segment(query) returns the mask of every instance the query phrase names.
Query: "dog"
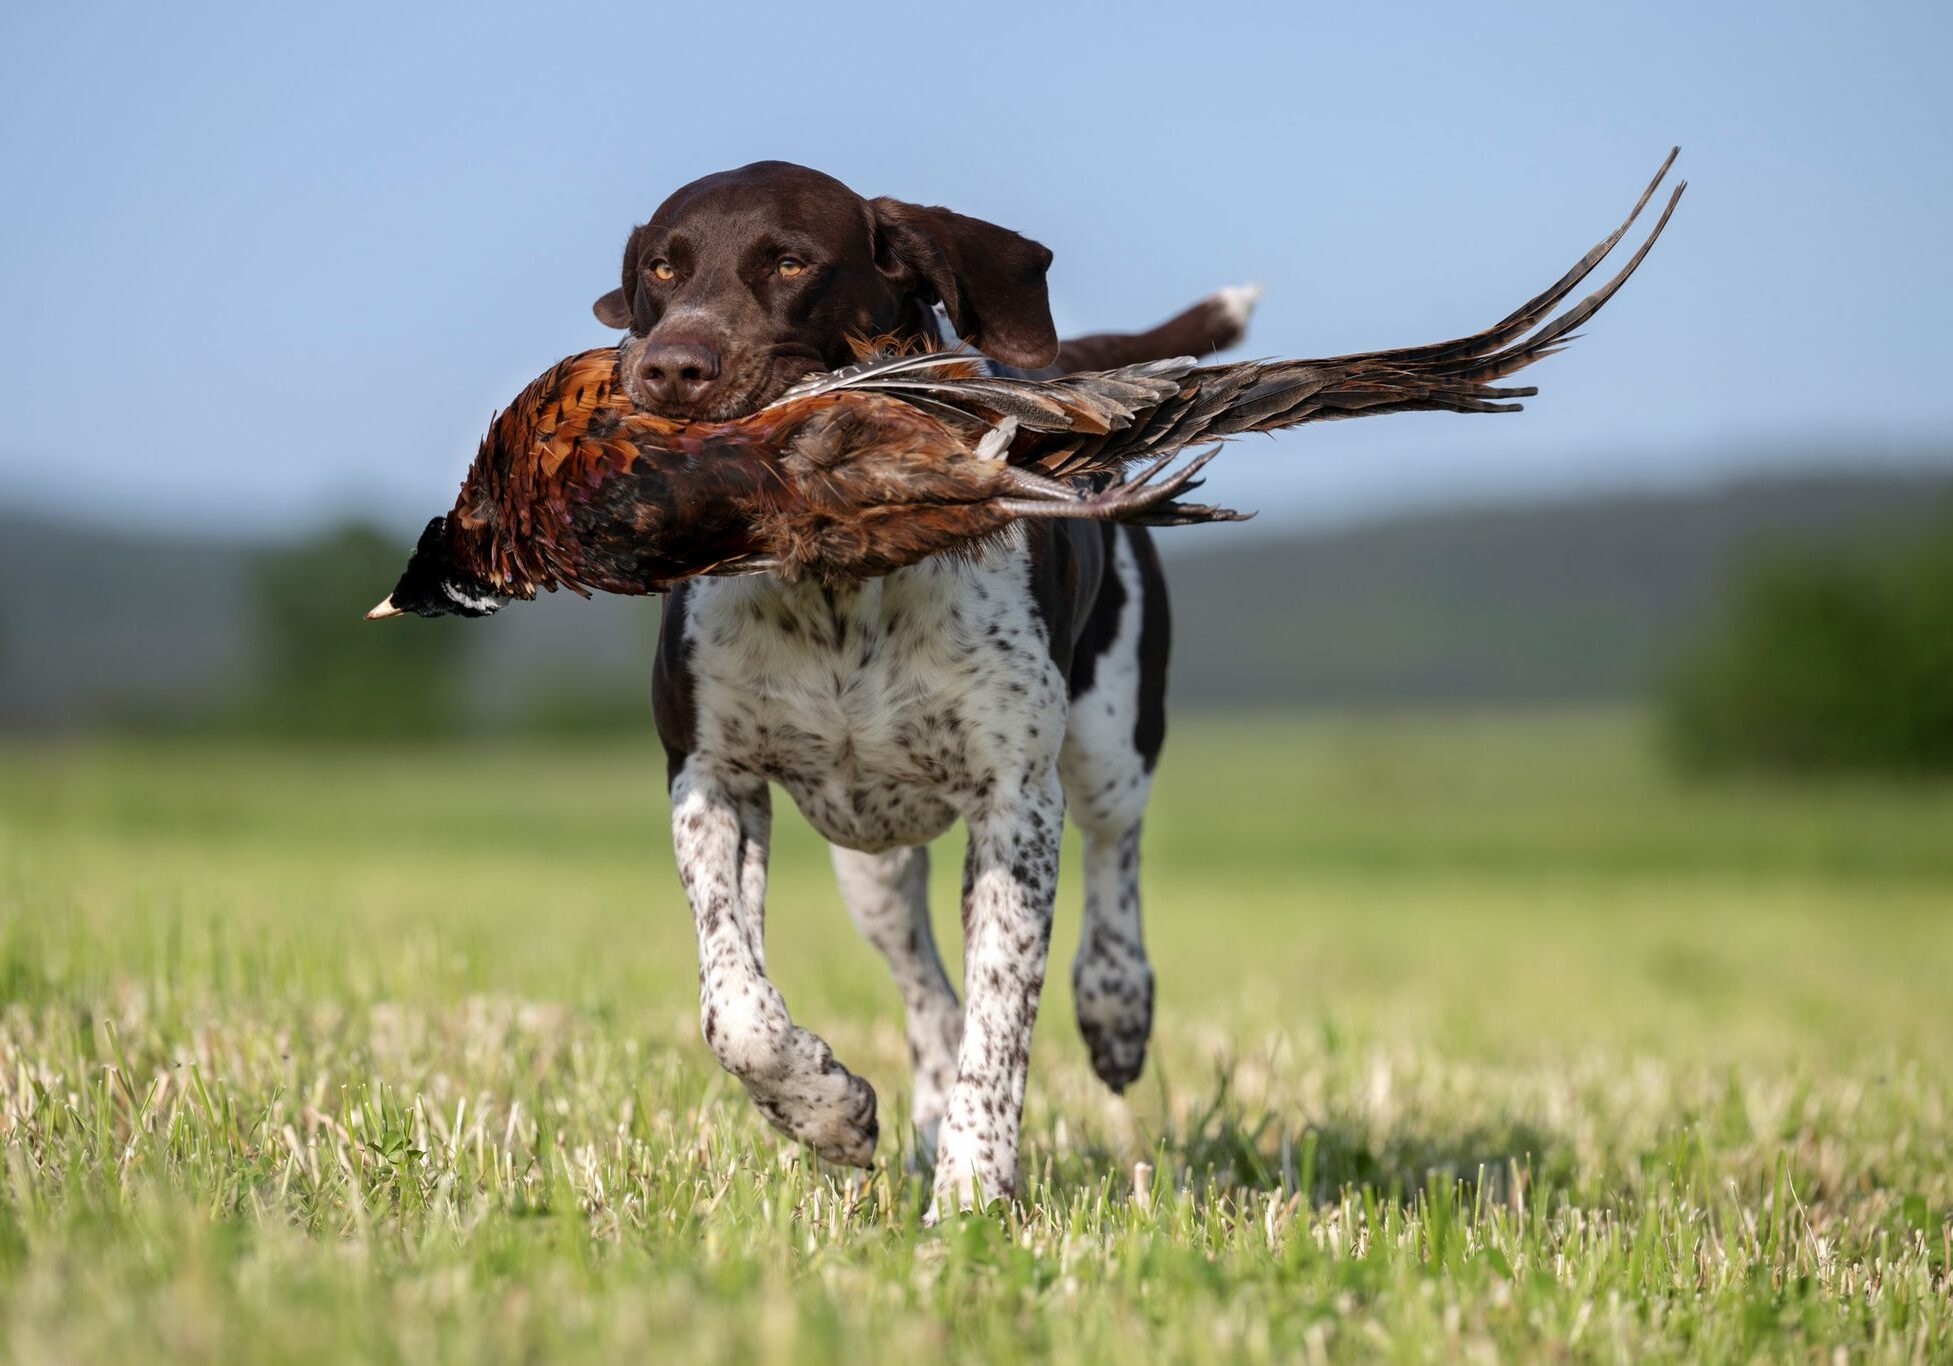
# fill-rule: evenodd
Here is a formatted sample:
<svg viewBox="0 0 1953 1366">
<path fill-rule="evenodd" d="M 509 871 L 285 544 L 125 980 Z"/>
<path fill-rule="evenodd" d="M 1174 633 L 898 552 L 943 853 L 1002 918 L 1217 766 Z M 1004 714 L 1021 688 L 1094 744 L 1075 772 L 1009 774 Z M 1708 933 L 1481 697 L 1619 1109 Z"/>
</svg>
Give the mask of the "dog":
<svg viewBox="0 0 1953 1366">
<path fill-rule="evenodd" d="M 1030 1040 L 1046 972 L 1061 836 L 1067 813 L 1083 833 L 1084 920 L 1072 977 L 1076 1018 L 1098 1077 L 1119 1092 L 1141 1073 L 1151 1032 L 1155 983 L 1141 928 L 1141 823 L 1164 739 L 1169 617 L 1164 576 L 1148 534 L 1136 527 L 1066 523 L 1020 526 L 973 556 L 941 557 L 846 587 L 760 577 L 693 580 L 671 592 L 664 608 L 652 680 L 655 721 L 667 755 L 676 863 L 697 924 L 704 1040 L 774 1126 L 835 1163 L 870 1165 L 878 1137 L 876 1092 L 792 1015 L 766 974 L 763 935 L 771 785 L 780 786 L 827 841 L 850 917 L 889 963 L 905 1007 L 918 1144 L 936 1159 L 932 1213 L 1014 1195 Z M 785 162 L 760 162 L 682 187 L 628 236 L 620 284 L 592 306 L 601 323 L 622 330 L 621 376 L 636 405 L 674 419 L 730 420 L 772 400 L 809 373 L 849 364 L 864 338 L 931 346 L 952 335 L 1014 373 L 1046 375 L 1214 352 L 1240 340 L 1255 298 L 1250 288 L 1225 289 L 1149 332 L 1058 340 L 1046 295 L 1051 251 L 1014 231 L 942 208 L 858 195 L 833 177 Z M 961 1002 L 939 958 L 927 907 L 928 844 L 959 818 L 969 827 L 961 911 L 966 963 Z"/>
</svg>

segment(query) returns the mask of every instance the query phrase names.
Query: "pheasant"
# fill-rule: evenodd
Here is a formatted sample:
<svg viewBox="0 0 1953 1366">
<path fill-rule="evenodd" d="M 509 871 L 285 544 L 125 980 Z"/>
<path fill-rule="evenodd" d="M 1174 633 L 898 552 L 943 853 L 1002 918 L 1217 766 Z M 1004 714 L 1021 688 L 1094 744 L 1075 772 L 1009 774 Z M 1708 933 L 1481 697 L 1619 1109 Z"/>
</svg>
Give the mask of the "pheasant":
<svg viewBox="0 0 1953 1366">
<path fill-rule="evenodd" d="M 634 410 L 623 393 L 614 348 L 573 355 L 531 384 L 492 423 L 451 512 L 428 523 L 394 591 L 367 615 L 482 616 L 543 589 L 645 595 L 698 575 L 766 572 L 833 582 L 879 576 L 940 553 L 968 553 L 1017 522 L 1075 517 L 1168 526 L 1243 519 L 1238 511 L 1183 501 L 1225 439 L 1320 421 L 1403 411 L 1514 412 L 1537 388 L 1497 383 L 1564 346 L 1634 273 L 1667 224 L 1687 184 L 1677 184 L 1648 237 L 1610 280 L 1557 317 L 1552 314 L 1617 246 L 1654 195 L 1677 155 L 1672 151 L 1625 221 L 1554 284 L 1490 328 L 1452 342 L 1327 358 L 1198 366 L 1190 357 L 1044 380 L 994 376 L 972 353 L 874 354 L 860 364 L 805 380 L 751 415 L 729 422 L 685 423 Z"/>
</svg>

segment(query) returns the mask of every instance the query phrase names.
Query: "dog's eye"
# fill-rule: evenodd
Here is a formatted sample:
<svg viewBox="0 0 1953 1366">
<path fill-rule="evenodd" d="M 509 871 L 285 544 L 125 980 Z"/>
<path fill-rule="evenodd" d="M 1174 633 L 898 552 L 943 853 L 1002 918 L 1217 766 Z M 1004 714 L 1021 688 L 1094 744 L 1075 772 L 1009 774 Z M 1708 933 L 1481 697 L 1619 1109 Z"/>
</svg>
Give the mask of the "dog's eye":
<svg viewBox="0 0 1953 1366">
<path fill-rule="evenodd" d="M 661 259 L 653 262 L 650 268 L 653 277 L 662 282 L 670 282 L 675 276 L 675 271 L 670 262 Z"/>
<path fill-rule="evenodd" d="M 807 264 L 799 258 L 791 256 L 782 256 L 776 264 L 776 270 L 779 275 L 790 278 L 801 275 L 807 268 Z"/>
</svg>

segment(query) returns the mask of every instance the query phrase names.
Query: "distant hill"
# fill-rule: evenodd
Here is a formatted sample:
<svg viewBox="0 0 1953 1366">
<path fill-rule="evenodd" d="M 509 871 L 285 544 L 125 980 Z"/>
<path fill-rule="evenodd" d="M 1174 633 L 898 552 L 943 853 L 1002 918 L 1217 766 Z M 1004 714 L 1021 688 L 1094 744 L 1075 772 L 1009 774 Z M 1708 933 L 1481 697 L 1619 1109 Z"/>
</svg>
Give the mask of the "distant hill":
<svg viewBox="0 0 1953 1366">
<path fill-rule="evenodd" d="M 1208 554 L 1173 553 L 1171 533 L 1164 537 L 1175 607 L 1174 682 L 1177 699 L 1201 703 L 1491 703 L 1611 699 L 1644 692 L 1713 603 L 1735 564 L 1761 547 L 1880 537 L 1922 524 L 1953 496 L 1951 472 L 1756 480 L 1694 493 L 1639 494 L 1427 515 L 1304 537 L 1244 539 Z"/>
<path fill-rule="evenodd" d="M 1175 605 L 1175 699 L 1180 705 L 1320 703 L 1485 704 L 1620 698 L 1642 692 L 1709 606 L 1734 563 L 1761 545 L 1885 536 L 1919 524 L 1953 494 L 1953 472 L 1754 480 L 1706 492 L 1622 495 L 1420 515 L 1342 529 L 1278 535 L 1258 528 L 1163 537 Z M 250 674 L 254 641 L 250 544 L 88 528 L 0 513 L 0 726 L 19 730 L 77 726 L 111 717 L 220 708 Z M 657 609 L 644 601 L 558 597 L 480 623 L 476 707 L 490 720 L 532 710 L 545 699 L 555 715 L 580 706 L 636 707 L 646 687 Z"/>
</svg>

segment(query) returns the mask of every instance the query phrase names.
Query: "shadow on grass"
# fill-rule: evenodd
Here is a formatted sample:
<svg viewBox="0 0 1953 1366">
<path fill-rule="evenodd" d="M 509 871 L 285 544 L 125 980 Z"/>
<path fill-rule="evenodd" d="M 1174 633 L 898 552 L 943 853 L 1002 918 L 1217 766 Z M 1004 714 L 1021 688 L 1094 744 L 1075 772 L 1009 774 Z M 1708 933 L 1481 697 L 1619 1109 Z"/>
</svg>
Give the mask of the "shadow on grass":
<svg viewBox="0 0 1953 1366">
<path fill-rule="evenodd" d="M 1407 1207 L 1439 1186 L 1469 1203 L 1513 1204 L 1536 1186 L 1565 1186 L 1575 1175 L 1572 1147 L 1541 1127 L 1518 1119 L 1489 1123 L 1452 1123 L 1439 1116 L 1410 1111 L 1386 1124 L 1341 1106 L 1317 1117 L 1242 1102 L 1224 1071 L 1210 1092 L 1191 1108 L 1167 1107 L 1179 1116 L 1143 1140 L 1164 1180 L 1201 1198 L 1242 1191 L 1302 1193 L 1314 1205 L 1337 1201 L 1346 1191 Z M 1119 1152 L 1097 1143 L 1074 1147 L 1071 1156 L 1085 1181 L 1112 1177 L 1116 1185 L 1130 1178 Z"/>
</svg>

